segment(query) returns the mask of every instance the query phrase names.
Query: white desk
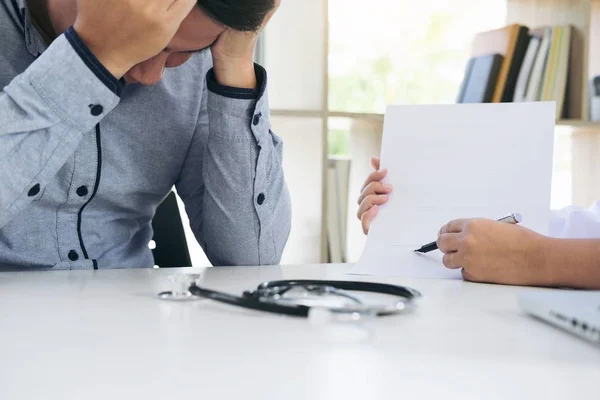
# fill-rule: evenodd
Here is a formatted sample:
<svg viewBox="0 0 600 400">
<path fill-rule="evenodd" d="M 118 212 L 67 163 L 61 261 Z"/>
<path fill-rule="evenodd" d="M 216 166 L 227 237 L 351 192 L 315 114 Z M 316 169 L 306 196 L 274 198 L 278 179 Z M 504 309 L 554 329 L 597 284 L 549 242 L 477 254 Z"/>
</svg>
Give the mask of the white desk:
<svg viewBox="0 0 600 400">
<path fill-rule="evenodd" d="M 307 321 L 245 311 L 208 302 L 179 303 L 156 300 L 155 293 L 168 288 L 167 278 L 174 270 L 128 270 L 88 272 L 0 273 L 0 399 L 270 399 L 408 399 L 410 395 L 420 399 L 533 399 L 600 398 L 600 349 L 524 315 L 516 306 L 516 295 L 522 288 L 481 285 L 452 281 L 389 279 L 380 281 L 412 286 L 425 294 L 417 311 L 410 315 L 382 318 L 371 322 L 372 339 L 334 342 Z M 308 266 L 276 268 L 207 269 L 203 285 L 239 294 L 265 280 L 296 278 L 361 278 L 343 276 L 344 266 Z"/>
</svg>

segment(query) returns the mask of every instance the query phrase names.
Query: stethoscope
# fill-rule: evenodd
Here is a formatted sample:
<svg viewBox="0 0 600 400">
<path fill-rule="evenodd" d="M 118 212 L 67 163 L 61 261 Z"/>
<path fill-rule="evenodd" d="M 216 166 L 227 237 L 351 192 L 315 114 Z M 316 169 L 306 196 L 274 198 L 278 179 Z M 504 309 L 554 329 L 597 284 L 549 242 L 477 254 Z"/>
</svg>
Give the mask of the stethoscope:
<svg viewBox="0 0 600 400">
<path fill-rule="evenodd" d="M 158 293 L 159 298 L 165 300 L 192 300 L 209 299 L 214 301 L 247 309 L 282 315 L 307 318 L 315 311 L 326 311 L 336 316 L 345 316 L 352 320 L 358 320 L 367 316 L 375 317 L 398 314 L 411 310 L 421 295 L 417 290 L 407 287 L 388 284 L 365 282 L 325 280 L 288 280 L 270 281 L 262 283 L 254 291 L 245 291 L 241 297 L 198 286 L 197 279 L 187 283 L 177 290 Z M 392 302 L 381 304 L 368 304 L 352 292 L 363 292 L 390 296 L 394 297 Z M 328 305 L 323 303 L 319 304 L 319 299 L 336 298 L 342 301 L 343 305 Z"/>
</svg>

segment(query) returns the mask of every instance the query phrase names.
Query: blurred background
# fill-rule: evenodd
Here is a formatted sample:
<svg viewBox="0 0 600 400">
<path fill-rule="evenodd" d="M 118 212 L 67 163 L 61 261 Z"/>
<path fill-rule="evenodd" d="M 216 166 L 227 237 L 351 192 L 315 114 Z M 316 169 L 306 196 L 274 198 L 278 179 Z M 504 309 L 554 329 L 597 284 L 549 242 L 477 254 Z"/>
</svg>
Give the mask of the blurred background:
<svg viewBox="0 0 600 400">
<path fill-rule="evenodd" d="M 283 0 L 281 8 L 262 36 L 256 54 L 257 61 L 267 68 L 273 131 L 284 139 L 284 168 L 293 203 L 292 231 L 282 262 L 286 264 L 304 264 L 326 262 L 355 262 L 361 254 L 365 240 L 356 214 L 358 193 L 370 170 L 369 157 L 379 154 L 385 109 L 388 104 L 454 104 L 464 75 L 474 36 L 480 32 L 499 28 L 507 24 L 508 4 L 517 0 L 433 0 L 417 2 L 410 0 Z M 573 147 L 574 128 L 567 123 L 557 127 L 552 203 L 554 209 L 575 203 L 588 207 L 592 195 L 574 197 L 578 187 L 573 182 Z M 188 242 L 194 266 L 210 265 L 188 228 Z M 578 185 L 588 185 L 590 180 L 576 179 Z"/>
</svg>

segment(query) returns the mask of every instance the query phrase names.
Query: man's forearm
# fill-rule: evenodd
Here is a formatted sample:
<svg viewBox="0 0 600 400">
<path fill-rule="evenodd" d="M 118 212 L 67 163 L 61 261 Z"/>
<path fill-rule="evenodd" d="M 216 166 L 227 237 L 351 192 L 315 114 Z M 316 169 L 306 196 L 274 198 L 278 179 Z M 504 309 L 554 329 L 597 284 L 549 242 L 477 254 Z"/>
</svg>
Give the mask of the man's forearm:
<svg viewBox="0 0 600 400">
<path fill-rule="evenodd" d="M 205 146 L 193 147 L 202 153 L 189 159 L 202 160 L 203 196 L 199 204 L 193 200 L 198 184 L 197 168 L 191 167 L 182 179 L 179 186 L 190 207 L 188 211 L 197 236 L 213 265 L 270 265 L 279 263 L 290 231 L 291 213 L 289 195 L 285 184 L 282 166 L 282 142 L 271 130 L 267 93 L 267 72 L 260 66 L 255 66 L 258 85 L 257 90 L 225 87 L 215 80 L 214 71 L 209 72 L 207 78 L 207 113 L 199 120 L 199 130 L 208 129 L 208 141 Z M 193 211 L 200 205 L 201 212 Z"/>
<path fill-rule="evenodd" d="M 93 134 L 95 125 L 119 103 L 119 96 L 98 77 L 98 68 L 92 69 L 88 65 L 91 61 L 90 56 L 82 56 L 82 49 L 74 33 L 68 31 L 59 38 L 21 74 L 17 76 L 0 93 L 0 228 L 41 196 L 45 188 L 76 150 L 84 136 Z"/>
<path fill-rule="evenodd" d="M 568 287 L 586 289 L 600 289 L 600 239 L 547 239 L 545 247 L 545 258 L 543 270 L 549 281 L 547 285 L 557 287 Z"/>
</svg>

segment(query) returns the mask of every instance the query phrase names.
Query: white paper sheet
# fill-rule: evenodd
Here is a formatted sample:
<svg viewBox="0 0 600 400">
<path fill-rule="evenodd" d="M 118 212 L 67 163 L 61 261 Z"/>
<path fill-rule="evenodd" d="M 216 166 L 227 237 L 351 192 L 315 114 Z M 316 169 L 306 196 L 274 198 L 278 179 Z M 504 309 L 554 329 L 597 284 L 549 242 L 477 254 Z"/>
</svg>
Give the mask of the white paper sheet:
<svg viewBox="0 0 600 400">
<path fill-rule="evenodd" d="M 555 120 L 555 102 L 542 103 L 472 104 L 429 106 L 389 106 L 386 113 L 381 156 L 381 167 L 390 170 L 384 182 L 394 186 L 387 205 L 382 206 L 378 216 L 372 224 L 363 256 L 350 273 L 372 275 L 429 278 L 461 278 L 460 271 L 448 271 L 442 266 L 440 251 L 425 256 L 414 254 L 413 250 L 436 239 L 439 228 L 453 219 L 474 217 L 495 218 L 511 212 L 519 212 L 523 217 L 523 225 L 540 233 L 547 234 L 550 220 L 550 202 Z"/>
</svg>

